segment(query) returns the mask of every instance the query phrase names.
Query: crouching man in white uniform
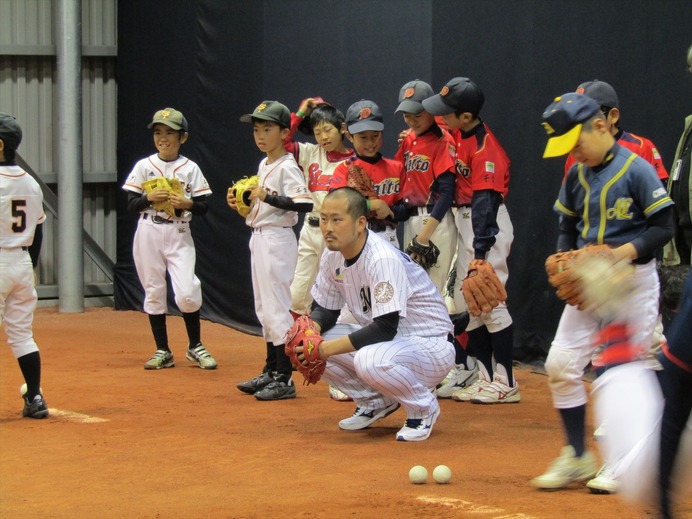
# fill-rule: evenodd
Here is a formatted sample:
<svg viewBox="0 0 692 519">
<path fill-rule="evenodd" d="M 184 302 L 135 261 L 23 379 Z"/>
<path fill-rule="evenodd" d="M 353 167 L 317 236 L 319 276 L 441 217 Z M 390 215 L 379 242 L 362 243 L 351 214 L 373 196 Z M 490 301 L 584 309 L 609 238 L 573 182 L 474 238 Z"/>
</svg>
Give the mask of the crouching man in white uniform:
<svg viewBox="0 0 692 519">
<path fill-rule="evenodd" d="M 431 391 L 448 373 L 454 362 L 454 348 L 449 340 L 453 329 L 443 298 L 424 270 L 407 255 L 367 229 L 367 203 L 355 189 L 344 187 L 331 192 L 325 199 L 321 209 L 320 226 L 327 249 L 322 256 L 319 272 L 312 290 L 314 301 L 311 315 L 326 340 L 320 344 L 320 356 L 328 361 L 323 378 L 352 398 L 357 406 L 353 415 L 339 422 L 339 428 L 350 431 L 364 429 L 403 406 L 406 411 L 406 424 L 395 434 L 398 441 L 421 441 L 428 438 L 440 414 L 439 402 Z M 335 324 L 344 303 L 359 324 Z"/>
</svg>

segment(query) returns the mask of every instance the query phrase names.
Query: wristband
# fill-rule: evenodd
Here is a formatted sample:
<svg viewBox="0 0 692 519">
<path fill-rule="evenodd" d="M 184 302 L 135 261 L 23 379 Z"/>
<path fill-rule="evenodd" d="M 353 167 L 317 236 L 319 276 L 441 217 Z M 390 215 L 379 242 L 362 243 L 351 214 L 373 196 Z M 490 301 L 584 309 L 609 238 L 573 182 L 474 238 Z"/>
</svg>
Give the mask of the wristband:
<svg viewBox="0 0 692 519">
<path fill-rule="evenodd" d="M 299 108 L 296 112 L 296 115 L 301 118 L 305 118 L 305 115 L 307 114 L 303 113 Z"/>
<path fill-rule="evenodd" d="M 366 203 L 368 212 L 371 212 L 371 208 L 370 199 L 367 199 L 366 197 Z"/>
</svg>

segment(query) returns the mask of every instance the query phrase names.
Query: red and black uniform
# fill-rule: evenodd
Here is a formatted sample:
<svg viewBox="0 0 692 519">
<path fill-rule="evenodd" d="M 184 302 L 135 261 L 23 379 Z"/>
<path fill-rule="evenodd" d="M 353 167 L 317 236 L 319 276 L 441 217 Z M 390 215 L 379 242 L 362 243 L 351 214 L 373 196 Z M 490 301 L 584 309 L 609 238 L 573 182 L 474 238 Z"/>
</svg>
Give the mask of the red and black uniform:
<svg viewBox="0 0 692 519">
<path fill-rule="evenodd" d="M 614 137 L 618 144 L 632 151 L 643 158 L 654 167 L 659 178 L 664 182 L 668 180 L 669 175 L 662 161 L 660 154 L 651 140 L 622 130 L 618 130 Z M 566 177 L 569 170 L 576 161 L 570 154 L 566 159 L 564 176 Z"/>
</svg>

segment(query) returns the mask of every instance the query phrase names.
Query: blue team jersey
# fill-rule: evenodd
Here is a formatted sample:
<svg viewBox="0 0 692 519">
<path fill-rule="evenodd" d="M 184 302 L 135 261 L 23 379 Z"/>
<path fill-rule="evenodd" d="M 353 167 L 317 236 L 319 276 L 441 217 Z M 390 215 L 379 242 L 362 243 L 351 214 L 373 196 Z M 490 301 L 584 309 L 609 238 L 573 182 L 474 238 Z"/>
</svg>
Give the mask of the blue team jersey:
<svg viewBox="0 0 692 519">
<path fill-rule="evenodd" d="M 647 162 L 636 154 L 616 144 L 610 152 L 613 156 L 606 166 L 597 171 L 581 163 L 574 164 L 570 169 L 554 206 L 555 211 L 566 216 L 580 218 L 577 227 L 579 234 L 577 245 L 580 248 L 588 244 L 605 244 L 617 246 L 630 242 L 639 236 L 647 227 L 647 218 L 664 208 L 673 205 L 654 168 Z"/>
</svg>

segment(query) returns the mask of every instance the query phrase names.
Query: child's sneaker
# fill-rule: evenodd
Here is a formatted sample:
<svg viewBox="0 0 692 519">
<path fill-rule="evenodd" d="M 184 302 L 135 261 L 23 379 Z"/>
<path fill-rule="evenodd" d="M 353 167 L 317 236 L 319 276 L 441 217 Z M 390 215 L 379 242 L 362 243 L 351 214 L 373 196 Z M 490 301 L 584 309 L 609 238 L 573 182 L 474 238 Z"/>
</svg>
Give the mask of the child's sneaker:
<svg viewBox="0 0 692 519">
<path fill-rule="evenodd" d="M 452 393 L 451 398 L 456 401 L 467 402 L 473 398 L 481 391 L 485 388 L 490 385 L 489 381 L 482 377 L 482 375 L 479 371 L 479 377 L 474 383 L 469 386 L 462 389 L 456 391 Z"/>
<path fill-rule="evenodd" d="M 144 366 L 144 369 L 149 370 L 156 370 L 164 368 L 171 368 L 175 366 L 173 355 L 170 351 L 164 350 L 157 350 L 151 358 L 147 362 Z"/>
<path fill-rule="evenodd" d="M 520 402 L 520 395 L 518 382 L 514 379 L 514 386 L 509 386 L 505 377 L 495 374 L 492 382 L 474 395 L 471 399 L 471 403 L 478 404 L 516 403 Z"/>
<path fill-rule="evenodd" d="M 265 387 L 254 393 L 255 399 L 263 401 L 269 401 L 296 398 L 296 388 L 290 375 L 284 375 L 278 374 L 274 376 L 274 381 L 265 386 Z"/>
<path fill-rule="evenodd" d="M 40 419 L 45 418 L 49 416 L 49 411 L 45 402 L 42 395 L 36 395 L 30 403 L 26 397 L 23 398 L 24 402 L 24 408 L 23 406 L 22 416 L 36 419 Z"/>
<path fill-rule="evenodd" d="M 202 343 L 198 343 L 194 348 L 187 350 L 186 357 L 189 361 L 197 363 L 201 369 L 217 369 L 217 363 L 210 353 L 206 349 Z"/>
<path fill-rule="evenodd" d="M 531 480 L 531 484 L 535 487 L 548 490 L 552 490 L 562 488 L 573 482 L 583 481 L 591 478 L 597 473 L 597 467 L 596 460 L 592 453 L 585 451 L 581 457 L 577 457 L 574 448 L 570 445 L 562 447 L 559 457 L 552 462 L 545 473 Z"/>
</svg>

